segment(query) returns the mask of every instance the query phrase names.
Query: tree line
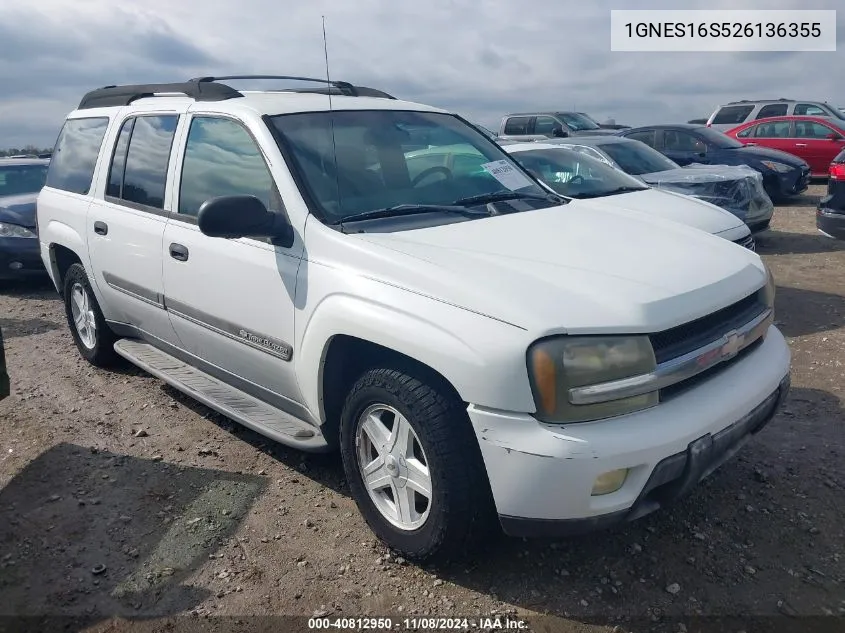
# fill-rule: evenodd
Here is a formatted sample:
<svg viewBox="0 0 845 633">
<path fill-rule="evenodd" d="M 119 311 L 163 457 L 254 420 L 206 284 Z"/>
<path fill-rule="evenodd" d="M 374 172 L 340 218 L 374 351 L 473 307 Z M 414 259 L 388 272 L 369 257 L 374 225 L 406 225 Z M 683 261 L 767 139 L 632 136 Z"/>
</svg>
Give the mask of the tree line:
<svg viewBox="0 0 845 633">
<path fill-rule="evenodd" d="M 52 147 L 46 148 L 39 148 L 33 145 L 27 145 L 21 148 L 16 148 L 0 149 L 0 157 L 6 157 L 18 155 L 35 155 L 51 153 L 54 149 Z"/>
</svg>

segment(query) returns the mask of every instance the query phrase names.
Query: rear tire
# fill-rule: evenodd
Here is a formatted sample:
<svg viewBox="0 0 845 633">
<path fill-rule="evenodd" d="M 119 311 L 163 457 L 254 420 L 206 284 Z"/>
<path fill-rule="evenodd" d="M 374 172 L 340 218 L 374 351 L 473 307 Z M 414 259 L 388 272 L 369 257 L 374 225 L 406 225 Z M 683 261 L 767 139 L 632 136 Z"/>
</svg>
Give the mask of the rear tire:
<svg viewBox="0 0 845 633">
<path fill-rule="evenodd" d="M 417 376 L 413 369 L 374 368 L 364 373 L 349 391 L 341 417 L 340 436 L 342 460 L 351 492 L 366 522 L 379 539 L 402 556 L 415 560 L 446 560 L 462 557 L 483 543 L 499 523 L 493 508 L 489 484 L 478 444 L 462 402 L 444 386 Z"/>
<path fill-rule="evenodd" d="M 106 323 L 90 285 L 85 269 L 80 263 L 74 263 L 66 271 L 63 287 L 63 293 L 66 315 L 73 339 L 81 355 L 91 364 L 98 367 L 107 367 L 113 365 L 118 357 L 113 347 L 117 338 Z"/>
</svg>

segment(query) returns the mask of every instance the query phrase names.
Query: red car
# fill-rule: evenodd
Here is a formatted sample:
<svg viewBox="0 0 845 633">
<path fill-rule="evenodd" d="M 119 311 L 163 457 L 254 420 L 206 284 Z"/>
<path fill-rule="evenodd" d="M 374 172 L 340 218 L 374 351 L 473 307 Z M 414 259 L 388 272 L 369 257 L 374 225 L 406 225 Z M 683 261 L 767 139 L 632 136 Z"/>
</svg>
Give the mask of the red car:
<svg viewBox="0 0 845 633">
<path fill-rule="evenodd" d="M 814 116 L 781 116 L 754 120 L 726 131 L 725 134 L 747 145 L 756 145 L 784 151 L 800 157 L 810 165 L 812 177 L 824 178 L 828 176 L 829 167 L 835 156 L 845 148 L 845 128 L 830 118 Z"/>
</svg>

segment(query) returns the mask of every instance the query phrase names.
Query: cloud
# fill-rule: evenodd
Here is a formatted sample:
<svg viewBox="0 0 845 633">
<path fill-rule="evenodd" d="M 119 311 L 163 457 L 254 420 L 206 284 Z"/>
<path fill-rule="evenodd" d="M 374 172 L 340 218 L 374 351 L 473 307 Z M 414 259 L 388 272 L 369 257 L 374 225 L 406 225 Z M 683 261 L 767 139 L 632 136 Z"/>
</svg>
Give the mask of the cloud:
<svg viewBox="0 0 845 633">
<path fill-rule="evenodd" d="M 108 84 L 178 81 L 197 75 L 247 73 L 325 76 L 321 16 L 325 14 L 331 76 L 379 88 L 400 97 L 456 110 L 471 120 L 493 127 L 509 111 L 560 108 L 586 110 L 600 120 L 608 117 L 634 125 L 660 121 L 681 121 L 709 115 L 720 102 L 743 98 L 796 97 L 845 103 L 845 88 L 830 79 L 829 68 L 840 66 L 838 53 L 622 53 L 610 51 L 610 10 L 620 4 L 614 0 L 594 0 L 588 3 L 537 0 L 527 5 L 497 0 L 481 0 L 471 3 L 448 0 L 408 3 L 391 0 L 313 0 L 303 3 L 282 3 L 271 0 L 239 0 L 236 11 L 227 0 L 205 0 L 199 12 L 188 3 L 169 0 L 145 0 L 144 10 L 103 0 L 42 0 L 25 8 L 0 6 L 0 146 L 52 144 L 64 117 L 88 90 Z M 650 9 L 732 9 L 736 0 L 652 0 Z M 749 0 L 743 8 L 803 9 L 800 0 Z M 812 8 L 836 9 L 842 0 L 816 0 Z M 839 11 L 838 41 L 845 39 L 845 12 Z"/>
</svg>

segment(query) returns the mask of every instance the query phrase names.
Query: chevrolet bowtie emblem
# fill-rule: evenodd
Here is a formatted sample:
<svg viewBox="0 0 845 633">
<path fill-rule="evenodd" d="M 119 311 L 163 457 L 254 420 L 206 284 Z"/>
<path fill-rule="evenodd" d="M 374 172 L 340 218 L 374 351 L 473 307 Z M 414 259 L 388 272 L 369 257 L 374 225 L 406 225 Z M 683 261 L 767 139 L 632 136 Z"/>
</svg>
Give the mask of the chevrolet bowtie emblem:
<svg viewBox="0 0 845 633">
<path fill-rule="evenodd" d="M 737 354 L 744 339 L 744 336 L 740 336 L 735 330 L 725 335 L 726 342 L 721 346 L 721 356 L 723 360 L 733 357 Z"/>
</svg>

